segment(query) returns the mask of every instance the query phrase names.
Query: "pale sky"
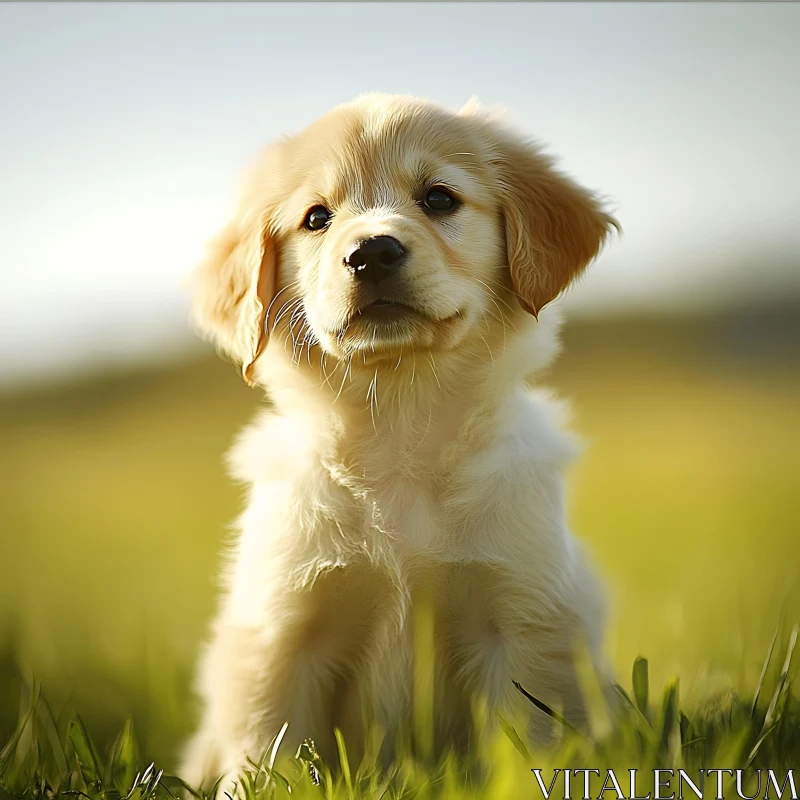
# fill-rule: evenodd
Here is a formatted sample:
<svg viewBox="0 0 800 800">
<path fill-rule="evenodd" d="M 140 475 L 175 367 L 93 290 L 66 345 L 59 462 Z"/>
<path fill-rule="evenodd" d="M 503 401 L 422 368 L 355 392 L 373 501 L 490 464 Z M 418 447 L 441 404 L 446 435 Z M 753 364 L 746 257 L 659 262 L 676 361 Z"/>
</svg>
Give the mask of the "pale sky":
<svg viewBox="0 0 800 800">
<path fill-rule="evenodd" d="M 282 133 L 298 130 L 332 106 L 367 91 L 412 93 L 457 107 L 476 94 L 485 105 L 503 105 L 516 126 L 548 144 L 569 172 L 612 198 L 625 231 L 567 299 L 574 314 L 675 304 L 721 303 L 734 296 L 774 291 L 800 293 L 800 125 L 800 5 L 791 3 L 343 4 L 15 4 L 0 4 L 0 383 L 131 355 L 157 354 L 185 342 L 187 304 L 182 282 L 207 240 L 225 219 L 240 172 L 264 144 Z"/>
</svg>

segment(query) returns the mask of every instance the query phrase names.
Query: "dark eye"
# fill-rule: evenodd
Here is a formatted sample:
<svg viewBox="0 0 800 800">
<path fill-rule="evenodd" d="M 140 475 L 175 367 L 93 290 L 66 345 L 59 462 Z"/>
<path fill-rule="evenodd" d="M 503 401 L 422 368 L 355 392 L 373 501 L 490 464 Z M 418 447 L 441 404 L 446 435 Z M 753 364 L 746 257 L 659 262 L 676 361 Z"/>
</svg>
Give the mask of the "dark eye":
<svg viewBox="0 0 800 800">
<path fill-rule="evenodd" d="M 446 213 L 454 211 L 457 207 L 457 202 L 453 195 L 445 189 L 440 187 L 433 187 L 427 193 L 424 198 L 423 205 L 426 209 L 435 213 Z"/>
<path fill-rule="evenodd" d="M 322 206 L 316 206 L 307 213 L 304 221 L 304 225 L 307 229 L 315 231 L 324 229 L 329 223 L 332 216 L 329 210 Z"/>
</svg>

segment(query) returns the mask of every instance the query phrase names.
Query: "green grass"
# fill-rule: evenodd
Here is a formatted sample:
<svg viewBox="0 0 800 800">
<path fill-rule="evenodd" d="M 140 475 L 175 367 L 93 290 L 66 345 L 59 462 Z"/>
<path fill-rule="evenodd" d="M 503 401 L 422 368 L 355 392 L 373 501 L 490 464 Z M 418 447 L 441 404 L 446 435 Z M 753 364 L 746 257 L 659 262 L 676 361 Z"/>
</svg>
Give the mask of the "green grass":
<svg viewBox="0 0 800 800">
<path fill-rule="evenodd" d="M 699 769 L 742 769 L 744 788 L 749 797 L 758 793 L 759 770 L 773 770 L 780 778 L 800 763 L 800 700 L 792 694 L 790 675 L 798 627 L 793 628 L 783 659 L 774 659 L 776 632 L 753 697 L 746 701 L 733 692 L 706 699 L 705 703 L 691 710 L 680 708 L 678 680 L 668 681 L 658 703 L 650 703 L 648 661 L 638 658 L 633 666 L 630 692 L 617 684 L 619 707 L 612 717 L 608 708 L 595 708 L 588 735 L 557 724 L 556 740 L 545 749 L 537 749 L 513 726 L 501 718 L 495 734 L 479 735 L 469 757 L 446 754 L 435 763 L 403 751 L 389 769 L 381 769 L 369 750 L 360 764 L 349 764 L 345 742 L 338 735 L 340 767 L 333 771 L 321 762 L 309 740 L 294 757 L 275 764 L 268 751 L 258 763 L 251 762 L 238 779 L 239 796 L 249 798 L 437 798 L 456 800 L 531 796 L 534 791 L 533 769 L 538 769 L 547 786 L 559 770 L 584 769 L 610 770 L 627 778 L 629 768 L 642 771 L 638 792 L 653 792 L 652 769 L 682 769 L 699 785 Z M 63 713 L 56 717 L 35 683 L 21 709 L 18 727 L 0 752 L 0 798 L 66 797 L 107 798 L 171 798 L 188 795 L 207 796 L 143 759 L 130 720 L 102 753 L 78 716 Z M 533 713 L 546 713 L 558 721 L 558 714 L 531 696 Z M 600 774 L 590 786 L 591 797 L 602 797 Z M 726 782 L 725 794 L 732 797 L 732 775 Z M 231 796 L 233 787 L 221 786 Z"/>
<path fill-rule="evenodd" d="M 215 604 L 216 555 L 240 504 L 240 492 L 224 476 L 220 460 L 237 429 L 250 418 L 260 398 L 239 381 L 235 370 L 210 355 L 168 368 L 145 370 L 0 398 L 0 742 L 10 738 L 18 720 L 17 673 L 38 680 L 54 709 L 77 709 L 104 759 L 125 719 L 131 718 L 142 760 L 174 770 L 178 745 L 195 724 L 197 710 L 189 690 L 192 666 Z M 572 401 L 576 428 L 590 444 L 571 476 L 570 525 L 591 549 L 608 583 L 614 605 L 607 653 L 623 676 L 640 653 L 649 656 L 651 687 L 661 687 L 674 678 L 681 683 L 681 707 L 692 722 L 704 704 L 718 705 L 721 697 L 752 698 L 777 620 L 800 620 L 797 568 L 800 563 L 800 451 L 796 435 L 800 380 L 795 362 L 796 330 L 738 317 L 714 320 L 669 320 L 574 326 L 567 331 L 565 354 L 544 381 Z M 497 774 L 520 775 L 511 752 Z M 43 754 L 56 738 L 52 730 L 36 738 Z M 786 720 L 796 720 L 796 702 L 786 700 Z M 64 712 L 57 735 L 66 741 Z"/>
</svg>

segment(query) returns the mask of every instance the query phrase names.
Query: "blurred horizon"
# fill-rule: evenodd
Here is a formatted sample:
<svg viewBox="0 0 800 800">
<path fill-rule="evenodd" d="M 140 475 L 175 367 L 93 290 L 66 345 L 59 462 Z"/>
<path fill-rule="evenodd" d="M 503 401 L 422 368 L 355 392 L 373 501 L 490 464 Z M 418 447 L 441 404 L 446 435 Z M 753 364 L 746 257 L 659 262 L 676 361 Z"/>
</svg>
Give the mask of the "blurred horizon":
<svg viewBox="0 0 800 800">
<path fill-rule="evenodd" d="M 793 4 L 286 4 L 0 4 L 0 103 L 6 120 L 0 136 L 0 389 L 102 368 L 115 362 L 132 364 L 181 356 L 190 340 L 184 279 L 224 219 L 243 170 L 264 145 L 279 135 L 297 131 L 330 108 L 365 91 L 410 92 L 456 108 L 474 94 L 487 106 L 505 106 L 511 124 L 549 146 L 565 170 L 608 197 L 624 229 L 564 301 L 571 317 L 599 317 L 633 313 L 698 312 L 800 301 L 800 104 L 793 102 L 800 65 L 800 6 Z"/>
<path fill-rule="evenodd" d="M 593 331 L 602 336 L 621 329 L 646 338 L 656 332 L 660 339 L 672 332 L 677 342 L 691 341 L 694 348 L 723 354 L 729 362 L 775 361 L 784 364 L 800 349 L 800 297 L 790 296 L 759 298 L 716 306 L 685 306 L 620 309 L 575 309 L 568 306 L 563 316 L 562 339 L 574 330 Z M 33 398 L 76 388 L 125 379 L 129 376 L 154 374 L 193 365 L 214 358 L 228 364 L 235 379 L 239 377 L 238 372 L 223 353 L 202 337 L 192 326 L 187 305 L 183 319 L 176 315 L 147 330 L 145 336 L 133 337 L 121 335 L 109 344 L 104 340 L 95 340 L 90 329 L 85 343 L 90 347 L 83 357 L 45 369 L 0 370 L 0 402 L 22 397 Z M 556 365 L 562 357 L 561 352 L 556 359 Z"/>
</svg>

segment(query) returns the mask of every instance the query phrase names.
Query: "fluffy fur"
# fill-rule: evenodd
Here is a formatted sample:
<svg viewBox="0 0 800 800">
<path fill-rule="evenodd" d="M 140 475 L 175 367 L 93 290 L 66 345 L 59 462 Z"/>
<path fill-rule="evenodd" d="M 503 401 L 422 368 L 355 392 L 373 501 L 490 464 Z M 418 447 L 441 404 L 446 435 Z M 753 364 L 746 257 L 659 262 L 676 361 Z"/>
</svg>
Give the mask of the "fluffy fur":
<svg viewBox="0 0 800 800">
<path fill-rule="evenodd" d="M 365 721 L 383 731 L 386 756 L 412 716 L 415 611 L 430 609 L 435 629 L 435 747 L 465 744 L 475 698 L 512 714 L 520 701 L 513 679 L 581 725 L 584 709 L 573 663 L 574 648 L 584 640 L 600 665 L 604 609 L 599 585 L 565 523 L 563 474 L 577 448 L 561 431 L 558 406 L 528 388 L 527 377 L 554 357 L 557 347 L 557 314 L 547 306 L 596 256 L 614 222 L 594 196 L 554 169 L 551 159 L 474 103 L 455 113 L 409 97 L 369 95 L 337 108 L 298 136 L 274 143 L 250 172 L 240 207 L 196 274 L 196 316 L 200 325 L 243 370 L 244 378 L 267 389 L 273 404 L 240 437 L 230 456 L 231 473 L 248 487 L 248 498 L 224 577 L 224 592 L 198 678 L 205 716 L 184 757 L 183 776 L 206 787 L 220 775 L 234 776 L 250 756 L 257 760 L 287 721 L 281 752 L 291 755 L 306 737 L 312 738 L 323 757 L 335 762 L 334 727 L 342 728 L 354 759 L 363 741 Z M 342 259 L 355 242 L 376 235 L 392 235 L 407 249 L 407 260 L 387 289 L 366 286 L 345 269 Z M 420 200 L 431 186 L 446 186 L 460 203 L 456 212 L 438 217 L 425 213 Z M 319 204 L 334 212 L 327 229 L 313 232 L 302 225 L 309 209 Z M 402 300 L 406 311 L 386 322 L 368 306 L 377 299 Z M 544 735 L 546 718 L 539 713 L 531 722 L 535 734 Z"/>
</svg>

